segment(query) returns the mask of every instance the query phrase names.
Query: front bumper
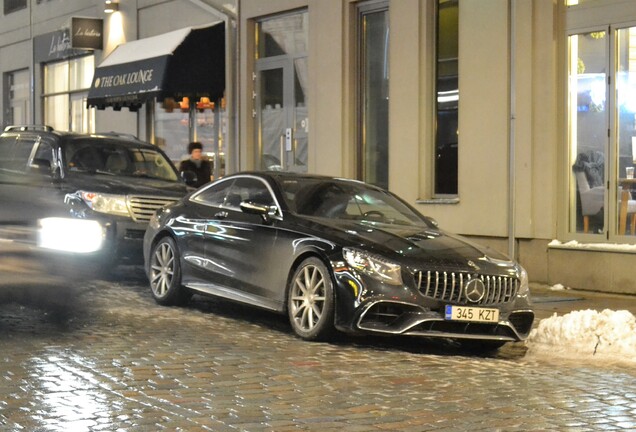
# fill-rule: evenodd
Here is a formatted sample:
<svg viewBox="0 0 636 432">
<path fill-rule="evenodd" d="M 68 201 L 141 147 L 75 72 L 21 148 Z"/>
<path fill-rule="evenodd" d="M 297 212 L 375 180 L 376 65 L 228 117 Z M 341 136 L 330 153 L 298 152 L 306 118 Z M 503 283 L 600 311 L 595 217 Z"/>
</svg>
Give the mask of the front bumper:
<svg viewBox="0 0 636 432">
<path fill-rule="evenodd" d="M 534 314 L 531 309 L 521 310 L 515 309 L 507 314 L 494 304 L 488 307 L 498 308 L 504 317 L 495 323 L 456 321 L 445 319 L 442 306 L 442 311 L 406 303 L 401 303 L 383 300 L 368 302 L 355 322 L 355 328 L 366 332 L 428 337 L 474 339 L 483 339 L 503 341 L 515 341 L 524 340 L 528 335 L 534 319 Z"/>
<path fill-rule="evenodd" d="M 527 289 L 521 289 L 509 298 L 502 297 L 480 304 L 470 304 L 458 298 L 437 299 L 427 295 L 425 290 L 407 284 L 400 286 L 390 285 L 380 282 L 365 275 L 358 274 L 349 268 L 334 267 L 336 299 L 336 326 L 339 330 L 350 333 L 361 333 L 387 335 L 398 335 L 434 338 L 471 339 L 511 342 L 525 340 L 529 335 L 534 319 L 534 314 Z M 453 305 L 495 309 L 499 311 L 498 322 L 487 322 L 456 321 L 445 318 L 445 309 L 447 305 Z"/>
<path fill-rule="evenodd" d="M 106 245 L 105 252 L 116 256 L 120 261 L 125 260 L 137 264 L 143 262 L 143 240 L 147 224 L 135 222 L 125 218 L 114 218 L 104 221 L 106 229 L 106 236 L 107 240 Z"/>
</svg>

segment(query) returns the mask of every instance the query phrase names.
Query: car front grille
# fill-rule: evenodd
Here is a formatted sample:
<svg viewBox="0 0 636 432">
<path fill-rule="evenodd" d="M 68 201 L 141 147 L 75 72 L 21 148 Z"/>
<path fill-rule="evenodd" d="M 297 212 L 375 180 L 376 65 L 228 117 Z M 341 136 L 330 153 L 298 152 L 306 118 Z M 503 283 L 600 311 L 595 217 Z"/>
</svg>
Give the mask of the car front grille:
<svg viewBox="0 0 636 432">
<path fill-rule="evenodd" d="M 128 196 L 128 204 L 134 221 L 139 222 L 149 222 L 155 211 L 168 204 L 175 202 L 177 198 L 171 198 L 151 196 Z"/>
<path fill-rule="evenodd" d="M 519 280 L 515 277 L 483 275 L 457 272 L 423 271 L 419 271 L 414 274 L 419 291 L 425 296 L 434 299 L 451 303 L 462 304 L 470 303 L 475 304 L 496 304 L 510 302 L 516 297 L 519 287 Z M 465 291 L 466 284 L 471 280 L 476 278 L 480 279 L 483 283 L 485 290 L 483 298 L 477 302 L 471 302 L 467 299 Z"/>
</svg>

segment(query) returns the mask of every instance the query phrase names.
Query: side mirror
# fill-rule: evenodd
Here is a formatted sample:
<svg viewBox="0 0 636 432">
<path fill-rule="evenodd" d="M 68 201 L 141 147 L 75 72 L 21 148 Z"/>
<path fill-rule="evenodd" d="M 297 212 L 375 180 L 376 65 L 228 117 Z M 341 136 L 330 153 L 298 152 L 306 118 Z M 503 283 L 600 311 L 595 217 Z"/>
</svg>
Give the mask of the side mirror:
<svg viewBox="0 0 636 432">
<path fill-rule="evenodd" d="M 196 173 L 192 171 L 187 170 L 182 172 L 181 171 L 181 176 L 184 181 L 188 186 L 192 186 L 197 182 L 197 178 Z"/>
<path fill-rule="evenodd" d="M 262 205 L 264 204 L 258 204 L 251 201 L 244 201 L 239 204 L 241 209 L 244 213 L 251 214 L 260 215 L 265 223 L 269 223 L 271 220 L 271 215 L 275 214 L 276 208 L 272 206 Z"/>
</svg>

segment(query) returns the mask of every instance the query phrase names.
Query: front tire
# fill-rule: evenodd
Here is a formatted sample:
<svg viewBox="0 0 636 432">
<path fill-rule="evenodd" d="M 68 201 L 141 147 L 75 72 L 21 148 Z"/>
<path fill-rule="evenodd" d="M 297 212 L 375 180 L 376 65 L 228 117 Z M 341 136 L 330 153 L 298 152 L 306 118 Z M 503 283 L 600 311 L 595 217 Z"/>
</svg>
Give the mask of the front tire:
<svg viewBox="0 0 636 432">
<path fill-rule="evenodd" d="M 189 292 L 181 285 L 181 270 L 178 250 L 175 241 L 170 237 L 163 237 L 152 249 L 149 264 L 148 272 L 151 290 L 153 297 L 157 303 L 164 305 L 181 305 L 185 303 L 189 300 L 190 296 Z"/>
<path fill-rule="evenodd" d="M 293 331 L 304 340 L 326 340 L 334 333 L 334 297 L 332 280 L 329 271 L 322 261 L 312 257 L 303 261 L 294 273 L 288 291 L 288 300 L 287 305 L 289 318 Z"/>
</svg>

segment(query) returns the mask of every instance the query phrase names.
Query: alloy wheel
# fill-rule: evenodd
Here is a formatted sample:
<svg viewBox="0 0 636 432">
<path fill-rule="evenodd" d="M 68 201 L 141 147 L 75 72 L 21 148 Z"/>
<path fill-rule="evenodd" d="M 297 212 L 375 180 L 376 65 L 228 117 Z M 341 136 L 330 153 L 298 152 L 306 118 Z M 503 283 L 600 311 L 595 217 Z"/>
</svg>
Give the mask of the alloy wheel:
<svg viewBox="0 0 636 432">
<path fill-rule="evenodd" d="M 152 290 L 156 297 L 163 298 L 167 295 L 169 290 L 172 285 L 175 269 L 175 253 L 169 242 L 163 242 L 155 248 L 151 263 L 150 282 Z"/>
<path fill-rule="evenodd" d="M 306 265 L 296 276 L 293 282 L 291 297 L 291 315 L 297 327 L 301 330 L 306 332 L 310 332 L 319 324 L 324 312 L 326 295 L 326 284 L 325 277 L 319 268 L 313 265 Z"/>
</svg>

